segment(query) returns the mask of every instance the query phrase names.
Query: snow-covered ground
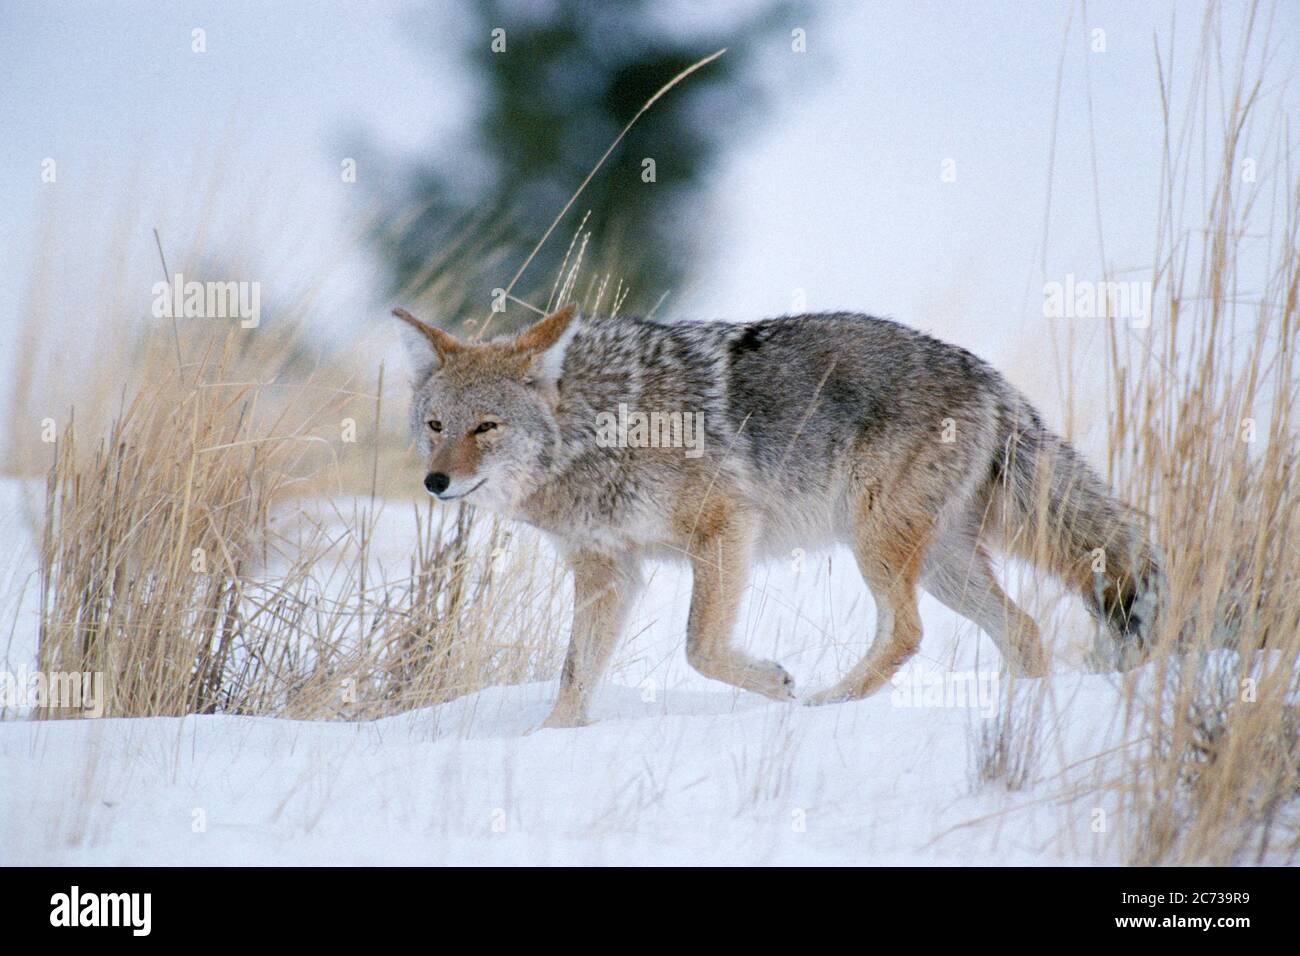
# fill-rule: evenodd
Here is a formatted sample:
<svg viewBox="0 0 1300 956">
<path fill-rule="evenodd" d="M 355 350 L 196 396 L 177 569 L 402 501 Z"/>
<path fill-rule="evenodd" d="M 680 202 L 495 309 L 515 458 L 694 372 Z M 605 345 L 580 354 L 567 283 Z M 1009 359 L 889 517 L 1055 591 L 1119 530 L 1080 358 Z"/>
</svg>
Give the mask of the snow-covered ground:
<svg viewBox="0 0 1300 956">
<path fill-rule="evenodd" d="M 689 576 L 682 568 L 657 566 L 587 729 L 536 730 L 557 690 L 554 682 L 495 688 L 443 705 L 367 723 L 309 722 L 235 716 L 0 722 L 0 863 L 182 864 L 295 863 L 1119 863 L 1118 827 L 1102 815 L 1091 782 L 1101 755 L 1121 743 L 1119 692 L 1112 676 L 1085 674 L 1071 663 L 1088 630 L 1076 615 L 1064 615 L 1053 639 L 1061 662 L 1050 680 L 1022 682 L 1017 693 L 1043 693 L 1042 748 L 1029 785 L 1017 790 L 975 781 L 977 740 L 1009 693 L 990 642 L 928 597 L 923 603 L 926 640 L 899 688 L 860 702 L 816 708 L 771 702 L 701 678 L 687 667 L 682 650 Z M 780 659 L 808 691 L 830 680 L 865 650 L 872 606 L 847 554 L 794 556 L 758 571 L 736 636 L 751 652 Z M 12 602 L 34 565 L 18 515 L 16 487 L 3 485 L 3 519 L 14 562 L 2 579 Z M 31 667 L 34 630 L 30 581 L 4 667 Z M 384 524 L 385 544 L 397 561 L 407 544 L 402 519 Z"/>
<path fill-rule="evenodd" d="M 492 689 L 441 707 L 365 724 L 291 722 L 267 718 L 203 717 L 9 723 L 0 729 L 1 845 L 6 863 L 177 864 L 302 863 L 1021 863 L 1093 860 L 1106 851 L 1105 838 L 1089 829 L 1091 808 L 1055 802 L 1062 781 L 1012 795 L 994 788 L 972 796 L 968 773 L 968 715 L 953 709 L 904 710 L 882 695 L 864 702 L 816 709 L 777 705 L 724 692 L 667 692 L 650 704 L 633 688 L 612 686 L 602 696 L 598 724 L 584 729 L 528 732 L 546 715 L 553 684 Z M 1064 679 L 1065 688 L 1092 702 L 1089 719 L 1071 727 L 1071 756 L 1085 755 L 1109 700 L 1101 677 Z"/>
</svg>

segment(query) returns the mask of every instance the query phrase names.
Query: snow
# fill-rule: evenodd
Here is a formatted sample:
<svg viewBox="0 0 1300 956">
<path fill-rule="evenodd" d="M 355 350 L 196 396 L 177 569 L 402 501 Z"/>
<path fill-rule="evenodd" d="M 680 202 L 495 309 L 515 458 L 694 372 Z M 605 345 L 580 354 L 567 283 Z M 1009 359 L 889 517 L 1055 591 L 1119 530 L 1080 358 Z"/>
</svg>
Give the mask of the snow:
<svg viewBox="0 0 1300 956">
<path fill-rule="evenodd" d="M 1009 692 L 990 643 L 972 627 L 927 598 L 922 607 L 926 638 L 902 688 L 858 702 L 820 707 L 772 702 L 701 678 L 686 665 L 682 648 L 689 574 L 678 566 L 656 566 L 587 728 L 537 731 L 556 693 L 555 681 L 492 688 L 452 702 L 366 723 L 318 722 L 232 716 L 0 722 L 0 864 L 165 864 L 1004 864 L 1120 862 L 1117 826 L 1096 831 L 1097 797 L 1084 783 L 1122 738 L 1117 723 L 1120 693 L 1113 676 L 1083 673 L 1069 663 L 1069 649 L 1087 637 L 1075 617 L 1062 617 L 1057 672 L 1045 681 L 1021 681 L 1017 693 L 1044 693 L 1044 747 L 1027 788 L 977 783 L 974 756 L 981 727 L 988 727 L 989 699 L 952 700 L 952 674 L 979 676 L 998 702 Z M 870 634 L 871 604 L 847 554 L 835 553 L 766 566 L 756 573 L 736 637 L 750 652 L 779 658 L 809 692 L 832 679 L 865 650 Z M 31 593 L 18 588 L 31 549 L 16 549 L 16 564 L 1 579 L 23 605 L 6 667 L 29 666 L 34 644 Z M 401 520 L 381 525 L 395 561 L 407 545 Z M 7 512 L 17 492 L 2 485 Z"/>
<path fill-rule="evenodd" d="M 491 689 L 453 703 L 371 723 L 350 724 L 220 716 L 9 723 L 0 728 L 2 856 L 8 864 L 353 864 L 982 863 L 1089 862 L 1099 849 L 1081 810 L 1074 855 L 1060 855 L 1062 814 L 1038 793 L 971 792 L 968 774 L 968 714 L 954 709 L 898 709 L 885 694 L 857 703 L 810 709 L 718 692 L 668 692 L 651 704 L 634 688 L 610 687 L 602 695 L 593 727 L 531 732 L 546 714 L 555 686 L 548 683 Z M 1074 690 L 1105 703 L 1103 677 L 1070 678 Z"/>
</svg>

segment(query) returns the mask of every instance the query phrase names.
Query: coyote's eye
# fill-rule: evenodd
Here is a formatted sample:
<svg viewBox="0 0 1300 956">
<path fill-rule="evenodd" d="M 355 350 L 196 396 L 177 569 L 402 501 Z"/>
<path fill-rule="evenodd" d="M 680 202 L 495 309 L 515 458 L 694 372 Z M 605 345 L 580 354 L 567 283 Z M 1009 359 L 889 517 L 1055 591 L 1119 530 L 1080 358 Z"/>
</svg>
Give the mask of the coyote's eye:
<svg viewBox="0 0 1300 956">
<path fill-rule="evenodd" d="M 486 420 L 479 424 L 474 430 L 474 434 L 483 434 L 498 428 L 498 422 L 490 420 Z"/>
<path fill-rule="evenodd" d="M 441 422 L 438 420 L 431 420 L 427 422 L 427 424 L 430 430 L 435 433 L 440 433 L 443 427 Z"/>
</svg>

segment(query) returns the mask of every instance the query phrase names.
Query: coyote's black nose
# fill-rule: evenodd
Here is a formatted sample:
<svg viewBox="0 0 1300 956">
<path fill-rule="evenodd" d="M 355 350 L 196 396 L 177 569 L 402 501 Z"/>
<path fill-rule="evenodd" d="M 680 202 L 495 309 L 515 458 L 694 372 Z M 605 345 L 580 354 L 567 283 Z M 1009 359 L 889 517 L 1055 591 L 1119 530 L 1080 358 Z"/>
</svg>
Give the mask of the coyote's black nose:
<svg viewBox="0 0 1300 956">
<path fill-rule="evenodd" d="M 450 483 L 450 479 L 447 474 L 439 472 L 432 472 L 427 474 L 423 484 L 430 493 L 439 494 L 446 490 Z"/>
</svg>

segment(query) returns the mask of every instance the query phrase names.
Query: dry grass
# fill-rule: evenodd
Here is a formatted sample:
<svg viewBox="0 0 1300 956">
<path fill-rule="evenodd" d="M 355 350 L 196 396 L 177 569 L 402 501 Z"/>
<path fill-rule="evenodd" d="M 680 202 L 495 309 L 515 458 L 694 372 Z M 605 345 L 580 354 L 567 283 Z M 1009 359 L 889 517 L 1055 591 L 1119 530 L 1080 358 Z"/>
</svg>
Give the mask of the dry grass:
<svg viewBox="0 0 1300 956">
<path fill-rule="evenodd" d="M 1236 863 L 1290 860 L 1300 848 L 1300 535 L 1296 398 L 1297 292 L 1300 288 L 1300 184 L 1288 162 L 1285 114 L 1258 115 L 1279 100 L 1280 89 L 1263 82 L 1274 56 L 1267 25 L 1252 7 L 1241 49 L 1223 49 L 1218 8 L 1211 5 L 1203 22 L 1199 57 L 1185 76 L 1175 76 L 1164 61 L 1159 79 L 1165 112 L 1163 191 L 1155 229 L 1152 327 L 1134 330 L 1122 317 L 1108 320 L 1107 384 L 1109 477 L 1123 499 L 1148 516 L 1152 538 L 1163 552 L 1165 572 L 1151 664 L 1121 679 L 1123 738 L 1130 741 L 1114 771 L 1095 780 L 1096 791 L 1119 795 L 1124 856 L 1136 864 Z M 1012 710 L 974 743 L 985 778 L 1005 778 L 1041 748 L 1038 713 L 1012 700 Z"/>
<path fill-rule="evenodd" d="M 1036 782 L 1047 736 L 1047 717 L 1050 713 L 1046 682 L 1037 680 L 1023 681 L 1008 677 L 1000 688 L 997 713 L 989 718 L 976 718 L 971 734 L 969 750 L 972 782 L 975 788 L 995 784 L 1011 792 L 1024 790 Z"/>
<path fill-rule="evenodd" d="M 105 674 L 110 716 L 229 712 L 306 717 L 371 717 L 454 698 L 486 686 L 548 677 L 557 669 L 559 568 L 542 552 L 474 519 L 472 510 L 414 510 L 416 547 L 405 576 L 391 581 L 372 557 L 381 473 L 404 471 L 406 441 L 382 417 L 383 370 L 374 393 L 368 463 L 340 455 L 340 433 L 355 432 L 366 400 L 338 362 L 323 369 L 305 326 L 312 294 L 275 329 L 253 335 L 173 323 L 170 338 L 123 310 L 100 324 L 94 372 L 71 391 L 95 415 L 85 432 L 105 439 L 82 443 L 72 413 L 60 426 L 41 520 L 39 670 Z M 46 263 L 39 259 L 22 346 L 27 359 L 11 389 L 11 414 L 27 421 L 49 419 L 45 385 L 61 362 L 64 382 L 70 365 L 42 319 L 51 310 Z M 282 513 L 293 497 L 347 488 L 370 501 L 326 522 Z M 722 50 L 679 73 L 654 94 L 617 137 L 537 244 L 539 249 L 631 126 L 669 89 L 722 54 Z M 6 457 L 10 473 L 27 474 L 45 451 L 29 431 L 11 435 Z M 550 296 L 572 297 L 588 236 L 580 227 Z M 593 278 L 586 307 L 618 309 L 623 289 Z M 460 314 L 442 281 L 425 295 L 440 302 L 439 315 Z M 189 276 L 202 273 L 203 249 L 192 246 L 184 257 Z M 133 284 L 121 265 L 104 285 L 121 287 Z M 124 397 L 115 417 L 104 414 L 117 388 Z M 512 290 L 536 253 L 536 248 L 506 286 Z M 481 335 L 495 315 L 471 329 Z"/>
<path fill-rule="evenodd" d="M 221 342 L 209 337 L 199 360 L 168 369 L 159 364 L 115 417 L 104 439 L 84 444 L 71 420 L 61 430 L 48 476 L 41 544 L 41 619 L 37 665 L 44 672 L 100 672 L 106 676 L 108 715 L 170 715 L 217 712 L 305 717 L 367 718 L 447 700 L 488 686 L 549 676 L 556 666 L 555 570 L 470 513 L 412 505 L 411 555 L 400 577 L 393 579 L 371 551 L 382 508 L 373 496 L 332 515 L 309 514 L 298 505 L 298 491 L 316 486 L 309 460 L 320 460 L 350 395 L 342 391 L 325 401 L 313 383 L 274 382 L 278 400 L 263 407 L 264 388 L 235 373 L 242 330 L 232 329 Z M 372 396 L 375 434 L 382 409 Z M 373 478 L 380 460 L 376 441 L 371 460 Z"/>
<path fill-rule="evenodd" d="M 1194 65 L 1181 121 L 1166 113 L 1166 166 L 1153 283 L 1163 293 L 1151 352 L 1111 326 L 1115 405 L 1110 431 L 1113 470 L 1128 498 L 1153 516 L 1157 539 L 1168 556 L 1167 583 L 1158 642 L 1163 651 L 1144 676 L 1126 685 L 1126 719 L 1139 738 L 1116 785 L 1123 795 L 1130 860 L 1141 863 L 1266 861 L 1274 849 L 1287 858 L 1300 849 L 1300 668 L 1300 500 L 1297 496 L 1296 387 L 1297 290 L 1300 286 L 1300 187 L 1286 158 L 1287 140 L 1250 141 L 1255 114 L 1269 98 L 1262 67 L 1272 56 L 1266 25 L 1252 17 L 1241 50 L 1224 51 L 1214 15 L 1205 20 L 1201 60 Z M 1208 156 L 1204 202 L 1183 221 L 1181 190 L 1196 156 Z M 1223 111 L 1219 128 L 1203 126 L 1207 99 Z M 1257 183 L 1243 180 L 1248 156 L 1260 166 Z M 1165 103 L 1172 102 L 1175 77 L 1161 75 Z M 1265 248 L 1251 236 L 1262 224 L 1271 238 Z M 1275 148 L 1272 168 L 1258 158 Z"/>
<path fill-rule="evenodd" d="M 256 714 L 304 718 L 365 719 L 441 702 L 493 685 L 549 678 L 557 672 L 568 614 L 562 569 L 531 533 L 505 529 L 467 509 L 433 506 L 418 489 L 419 470 L 411 455 L 404 396 L 385 405 L 385 370 L 371 383 L 359 383 L 353 356 L 325 351 L 312 333 L 310 300 L 288 306 L 254 331 L 222 320 L 142 321 L 127 308 L 109 309 L 91 328 L 63 327 L 40 305 L 52 301 L 50 269 L 38 268 L 22 340 L 26 361 L 11 386 L 10 405 L 15 420 L 54 424 L 54 448 L 42 440 L 47 429 L 13 429 L 5 455 L 9 473 L 24 479 L 46 472 L 44 506 L 31 516 L 40 545 L 40 622 L 37 666 L 42 673 L 103 673 L 109 715 Z M 580 227 L 549 295 L 552 301 L 574 296 L 589 235 Z M 581 290 L 586 308 L 617 311 L 627 291 L 608 274 L 590 276 Z M 410 305 L 435 315 L 471 313 L 445 277 Z M 410 523 L 375 534 L 387 511 L 409 509 Z M 201 276 L 202 249 L 190 248 L 179 271 Z M 396 559 L 378 553 L 377 538 L 411 547 Z M 104 282 L 109 287 L 136 282 L 119 269 Z M 56 420 L 51 411 L 65 401 L 69 411 Z"/>
<path fill-rule="evenodd" d="M 1292 169 L 1281 86 L 1268 82 L 1278 56 L 1265 15 L 1250 6 L 1240 49 L 1224 49 L 1220 8 L 1210 4 L 1203 22 L 1198 56 L 1184 77 L 1162 60 L 1159 81 L 1165 112 L 1163 176 L 1151 274 L 1154 307 L 1150 329 L 1132 329 L 1122 317 L 1107 324 L 1108 476 L 1122 498 L 1148 516 L 1152 539 L 1163 553 L 1165 572 L 1150 664 L 1121 678 L 1123 748 L 1097 756 L 1103 769 L 1069 798 L 1091 808 L 1118 796 L 1121 854 L 1132 864 L 1230 864 L 1293 861 L 1300 848 L 1300 514 L 1296 355 L 1300 282 L 1300 181 Z M 1045 745 L 1044 727 L 1068 719 L 1047 694 L 1005 696 L 998 718 L 972 731 L 971 750 L 978 783 L 998 782 L 1012 789 L 1034 783 L 1034 766 Z"/>
</svg>

